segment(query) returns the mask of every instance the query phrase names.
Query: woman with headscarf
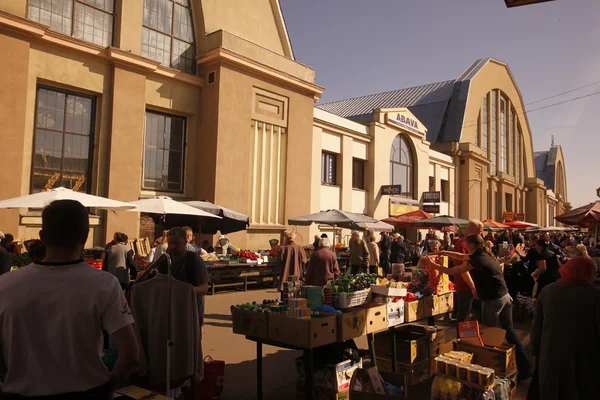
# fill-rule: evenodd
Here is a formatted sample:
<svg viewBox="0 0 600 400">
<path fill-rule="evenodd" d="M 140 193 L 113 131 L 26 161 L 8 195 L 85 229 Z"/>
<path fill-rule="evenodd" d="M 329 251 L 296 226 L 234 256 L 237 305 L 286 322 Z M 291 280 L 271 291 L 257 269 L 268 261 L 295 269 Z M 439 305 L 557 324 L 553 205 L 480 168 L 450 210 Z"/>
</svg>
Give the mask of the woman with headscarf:
<svg viewBox="0 0 600 400">
<path fill-rule="evenodd" d="M 532 352 L 536 366 L 536 373 L 531 383 L 527 399 L 557 400 L 562 399 L 600 399 L 600 387 L 596 381 L 600 375 L 600 291 L 592 285 L 597 269 L 596 265 L 592 259 L 578 256 L 572 259 L 559 269 L 561 277 L 558 281 L 547 286 L 537 300 L 531 336 Z"/>
</svg>

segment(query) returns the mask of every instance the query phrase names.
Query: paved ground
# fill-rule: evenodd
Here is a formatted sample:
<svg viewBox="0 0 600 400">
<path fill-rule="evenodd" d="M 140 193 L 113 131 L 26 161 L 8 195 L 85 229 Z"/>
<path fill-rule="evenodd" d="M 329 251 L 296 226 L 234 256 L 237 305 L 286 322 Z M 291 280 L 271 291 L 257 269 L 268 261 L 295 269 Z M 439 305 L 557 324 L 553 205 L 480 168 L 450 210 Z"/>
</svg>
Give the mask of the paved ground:
<svg viewBox="0 0 600 400">
<path fill-rule="evenodd" d="M 209 355 L 218 360 L 224 360 L 226 364 L 226 375 L 222 400 L 249 400 L 255 398 L 256 384 L 256 347 L 253 342 L 247 341 L 244 336 L 233 334 L 230 313 L 230 306 L 247 302 L 278 298 L 278 293 L 273 289 L 242 292 L 224 292 L 211 296 L 206 296 L 205 317 L 205 326 L 203 332 L 203 350 L 205 356 Z M 265 400 L 295 399 L 295 387 L 296 373 L 294 360 L 302 354 L 300 352 L 276 348 L 269 346 L 263 346 L 264 394 Z M 413 388 L 411 400 L 429 399 L 429 392 L 430 382 L 426 382 L 418 387 Z M 529 324 L 525 323 L 518 327 L 526 347 L 529 341 L 527 330 Z M 520 400 L 525 398 L 528 382 L 519 384 L 519 392 L 513 399 Z M 358 348 L 367 349 L 366 338 L 358 338 L 357 342 Z M 448 329 L 448 334 L 455 331 Z"/>
</svg>

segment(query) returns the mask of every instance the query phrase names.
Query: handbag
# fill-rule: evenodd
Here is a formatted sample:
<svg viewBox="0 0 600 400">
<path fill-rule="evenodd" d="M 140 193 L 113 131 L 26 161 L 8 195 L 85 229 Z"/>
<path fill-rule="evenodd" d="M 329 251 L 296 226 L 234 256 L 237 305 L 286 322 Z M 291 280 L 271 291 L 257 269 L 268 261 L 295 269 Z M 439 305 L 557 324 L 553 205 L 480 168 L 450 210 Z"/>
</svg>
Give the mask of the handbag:
<svg viewBox="0 0 600 400">
<path fill-rule="evenodd" d="M 225 366 L 225 362 L 223 361 L 214 360 L 211 356 L 206 356 L 204 359 L 204 377 L 202 381 L 195 384 L 195 400 L 214 400 L 219 399 L 223 392 L 224 384 Z"/>
</svg>

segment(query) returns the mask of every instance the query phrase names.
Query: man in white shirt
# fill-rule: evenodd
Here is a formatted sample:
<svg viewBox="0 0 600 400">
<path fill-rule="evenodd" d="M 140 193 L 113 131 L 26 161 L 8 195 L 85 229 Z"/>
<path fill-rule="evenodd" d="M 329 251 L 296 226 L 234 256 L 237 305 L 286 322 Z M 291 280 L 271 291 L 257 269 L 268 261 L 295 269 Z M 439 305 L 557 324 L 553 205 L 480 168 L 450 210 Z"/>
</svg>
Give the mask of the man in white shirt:
<svg viewBox="0 0 600 400">
<path fill-rule="evenodd" d="M 128 375 L 137 362 L 139 350 L 133 327 L 133 318 L 117 278 L 110 273 L 97 270 L 82 261 L 82 257 L 89 230 L 88 211 L 78 201 L 60 200 L 52 203 L 43 210 L 40 237 L 48 250 L 43 263 L 29 265 L 0 277 L 0 347 L 5 375 L 3 391 L 7 398 L 24 398 L 42 396 L 59 399 L 108 399 L 113 391 Z M 103 343 L 103 329 L 112 336 L 119 355 L 112 372 L 108 371 L 101 358 Z"/>
</svg>

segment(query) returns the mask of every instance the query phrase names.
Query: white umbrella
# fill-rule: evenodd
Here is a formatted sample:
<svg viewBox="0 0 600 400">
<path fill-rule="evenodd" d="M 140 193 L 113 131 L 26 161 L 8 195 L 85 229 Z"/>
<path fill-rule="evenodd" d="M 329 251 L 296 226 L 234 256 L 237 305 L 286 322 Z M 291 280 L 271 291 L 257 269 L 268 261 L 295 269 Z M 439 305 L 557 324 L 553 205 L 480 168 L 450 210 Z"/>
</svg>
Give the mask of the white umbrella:
<svg viewBox="0 0 600 400">
<path fill-rule="evenodd" d="M 353 229 L 355 226 L 357 230 L 368 230 L 376 232 L 382 231 L 389 232 L 393 232 L 394 230 L 394 226 L 381 221 L 373 223 L 367 222 L 360 222 L 352 225 Z"/>
<path fill-rule="evenodd" d="M 171 214 L 189 215 L 220 219 L 221 217 L 176 201 L 167 196 L 155 196 L 157 197 L 130 202 L 135 208 L 127 210 L 133 212 L 141 212 L 166 215 Z"/>
<path fill-rule="evenodd" d="M 86 207 L 110 210 L 127 210 L 136 207 L 132 204 L 118 201 L 74 191 L 63 187 L 59 187 L 46 191 L 0 201 L 0 208 L 44 208 L 52 202 L 56 200 L 74 200 L 79 202 Z"/>
</svg>

